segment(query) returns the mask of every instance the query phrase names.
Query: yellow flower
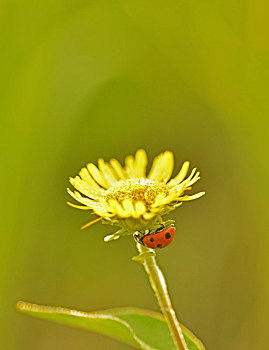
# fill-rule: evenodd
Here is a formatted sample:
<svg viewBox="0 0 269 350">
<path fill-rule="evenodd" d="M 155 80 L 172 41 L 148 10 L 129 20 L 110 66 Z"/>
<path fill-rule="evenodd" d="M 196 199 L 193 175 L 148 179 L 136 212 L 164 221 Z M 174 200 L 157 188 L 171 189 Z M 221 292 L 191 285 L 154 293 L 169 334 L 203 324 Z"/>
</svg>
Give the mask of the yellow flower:
<svg viewBox="0 0 269 350">
<path fill-rule="evenodd" d="M 186 179 L 189 167 L 189 161 L 184 162 L 181 169 L 177 175 L 169 181 L 173 171 L 174 165 L 174 160 L 173 153 L 169 151 L 162 153 L 155 157 L 150 172 L 146 175 L 147 157 L 146 153 L 143 149 L 139 149 L 134 156 L 130 155 L 126 157 L 124 168 L 115 158 L 106 163 L 102 158 L 98 159 L 98 167 L 91 163 L 81 170 L 76 178 L 70 178 L 70 182 L 77 191 L 72 192 L 69 188 L 68 193 L 83 206 L 67 203 L 73 207 L 91 211 L 100 217 L 84 227 L 103 219 L 107 222 L 122 227 L 128 233 L 135 229 L 147 228 L 161 221 L 162 216 L 173 210 L 185 201 L 189 201 L 201 197 L 204 193 L 203 191 L 193 195 L 184 195 L 184 191 L 191 190 L 192 185 L 199 179 L 199 173 L 194 168 Z"/>
</svg>

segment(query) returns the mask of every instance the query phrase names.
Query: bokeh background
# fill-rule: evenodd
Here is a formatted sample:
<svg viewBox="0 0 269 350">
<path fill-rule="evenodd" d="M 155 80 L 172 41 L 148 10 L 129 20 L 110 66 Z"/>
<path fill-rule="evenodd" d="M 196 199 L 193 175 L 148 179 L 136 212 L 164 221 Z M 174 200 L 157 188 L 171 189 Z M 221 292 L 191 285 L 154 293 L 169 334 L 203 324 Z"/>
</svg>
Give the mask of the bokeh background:
<svg viewBox="0 0 269 350">
<path fill-rule="evenodd" d="M 113 232 L 113 228 L 99 224 L 81 232 L 80 226 L 89 220 L 89 213 L 75 210 L 66 205 L 68 177 L 76 174 L 83 165 L 100 157 L 107 159 L 115 157 L 122 161 L 126 155 L 142 147 L 147 150 L 150 160 L 159 152 L 168 149 L 174 152 L 177 172 L 183 161 L 188 160 L 202 172 L 202 178 L 195 186 L 195 191 L 206 190 L 206 196 L 194 202 L 186 203 L 172 215 L 176 220 L 177 236 L 172 245 L 158 253 L 160 263 L 167 276 L 172 297 L 180 320 L 202 339 L 208 349 L 229 350 L 267 349 L 268 281 L 268 122 L 269 50 L 268 2 L 264 0 L 187 1 L 167 0 L 92 1 L 80 0 L 1 1 L 1 141 L 2 165 L 1 196 L 3 200 L 1 227 L 1 283 L 0 348 L 7 350 L 129 349 L 130 347 L 99 335 L 33 319 L 17 312 L 14 305 L 18 299 L 44 304 L 57 305 L 90 311 L 122 306 L 137 306 L 158 310 L 143 269 L 130 258 L 137 252 L 131 239 L 123 238 L 116 242 L 104 243 L 102 237 Z"/>
</svg>

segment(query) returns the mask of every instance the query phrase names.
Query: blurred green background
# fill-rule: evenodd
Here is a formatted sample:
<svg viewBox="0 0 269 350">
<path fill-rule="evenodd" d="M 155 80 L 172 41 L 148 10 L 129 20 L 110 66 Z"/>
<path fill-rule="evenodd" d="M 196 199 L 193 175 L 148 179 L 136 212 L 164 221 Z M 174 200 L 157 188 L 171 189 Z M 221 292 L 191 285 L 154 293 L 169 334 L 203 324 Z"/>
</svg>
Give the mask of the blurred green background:
<svg viewBox="0 0 269 350">
<path fill-rule="evenodd" d="M 99 157 L 120 159 L 142 147 L 146 149 L 151 160 L 158 152 L 168 149 L 174 152 L 177 172 L 183 161 L 188 160 L 202 172 L 202 178 L 195 186 L 195 191 L 206 190 L 206 196 L 196 201 L 185 204 L 172 214 L 176 220 L 177 236 L 172 245 L 158 253 L 160 263 L 167 276 L 172 297 L 180 320 L 202 339 L 208 350 L 267 349 L 268 281 L 268 165 L 268 89 L 269 83 L 268 2 L 264 0 L 213 1 L 139 0 L 97 1 L 75 0 L 5 1 L 1 1 L 1 139 L 2 167 L 1 272 L 0 348 L 6 350 L 130 349 L 128 346 L 98 335 L 30 318 L 15 311 L 15 301 L 21 300 L 91 311 L 120 306 L 137 306 L 158 310 L 144 272 L 139 265 L 131 261 L 136 249 L 131 239 L 123 238 L 117 242 L 103 243 L 103 237 L 113 232 L 113 228 L 99 224 L 81 232 L 80 226 L 89 220 L 89 214 L 66 206 L 68 177 L 76 175 L 81 167 Z"/>
</svg>

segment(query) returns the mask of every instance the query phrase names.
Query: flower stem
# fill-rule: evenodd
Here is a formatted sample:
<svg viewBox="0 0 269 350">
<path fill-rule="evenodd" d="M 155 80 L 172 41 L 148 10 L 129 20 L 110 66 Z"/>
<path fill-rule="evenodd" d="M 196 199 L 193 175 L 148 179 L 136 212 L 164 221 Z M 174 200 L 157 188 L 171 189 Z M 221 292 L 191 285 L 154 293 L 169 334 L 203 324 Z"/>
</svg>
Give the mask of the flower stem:
<svg viewBox="0 0 269 350">
<path fill-rule="evenodd" d="M 177 350 L 189 350 L 185 342 L 182 331 L 174 310 L 169 296 L 165 278 L 157 263 L 156 257 L 149 254 L 144 254 L 151 251 L 148 248 L 137 243 L 137 248 L 140 254 L 143 254 L 143 260 L 141 261 L 149 278 L 150 283 L 153 290 L 156 296 L 161 310 L 167 323 L 174 341 Z"/>
</svg>

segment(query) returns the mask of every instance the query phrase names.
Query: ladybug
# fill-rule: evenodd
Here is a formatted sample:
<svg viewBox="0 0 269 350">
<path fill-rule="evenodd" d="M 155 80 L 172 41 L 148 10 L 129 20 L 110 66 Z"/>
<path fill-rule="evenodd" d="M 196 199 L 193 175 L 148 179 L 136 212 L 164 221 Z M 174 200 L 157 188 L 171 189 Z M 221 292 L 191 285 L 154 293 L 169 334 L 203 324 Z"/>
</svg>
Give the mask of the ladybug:
<svg viewBox="0 0 269 350">
<path fill-rule="evenodd" d="M 145 246 L 152 249 L 160 249 L 164 248 L 170 244 L 174 237 L 175 231 L 175 227 L 173 226 L 168 226 L 170 227 L 164 229 L 164 226 L 155 231 L 146 233 L 140 237 L 138 233 L 135 236 L 136 241 Z"/>
</svg>

